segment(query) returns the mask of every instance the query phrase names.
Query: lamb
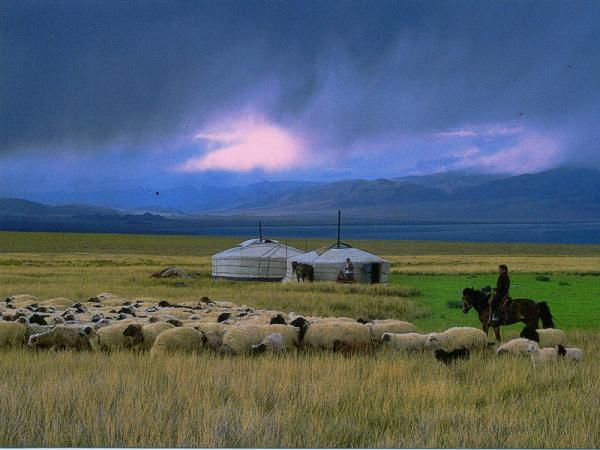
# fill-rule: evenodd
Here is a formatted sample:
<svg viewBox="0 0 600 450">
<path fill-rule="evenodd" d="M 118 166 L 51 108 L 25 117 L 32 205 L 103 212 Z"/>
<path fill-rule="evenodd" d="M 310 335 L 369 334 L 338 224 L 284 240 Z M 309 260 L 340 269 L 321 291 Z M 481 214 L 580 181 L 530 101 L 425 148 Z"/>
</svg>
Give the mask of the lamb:
<svg viewBox="0 0 600 450">
<path fill-rule="evenodd" d="M 388 319 L 384 320 L 375 320 L 365 325 L 369 328 L 372 341 L 380 341 L 384 333 L 393 333 L 395 334 L 416 332 L 416 327 L 411 323 L 404 321 L 392 319 Z"/>
<path fill-rule="evenodd" d="M 553 347 L 557 345 L 565 345 L 567 340 L 566 335 L 562 330 L 553 328 L 537 329 L 537 330 L 530 327 L 525 327 L 520 334 L 521 337 L 529 339 L 538 343 L 541 348 L 549 347 Z"/>
<path fill-rule="evenodd" d="M 25 317 L 19 317 L 16 322 L 23 324 L 27 329 L 27 339 L 34 334 L 39 334 L 47 331 L 52 328 L 52 325 L 40 325 L 36 323 L 32 323 Z"/>
<path fill-rule="evenodd" d="M 28 330 L 26 326 L 22 323 L 14 322 L 0 321 L 0 348 L 5 347 L 9 347 L 22 346 L 26 344 L 28 336 Z"/>
<path fill-rule="evenodd" d="M 47 331 L 42 333 L 30 336 L 27 344 L 29 348 L 69 349 L 82 350 L 97 350 L 98 346 L 98 336 L 91 326 L 77 327 L 63 325 L 59 325 Z"/>
<path fill-rule="evenodd" d="M 554 347 L 550 348 L 540 348 L 535 342 L 531 342 L 528 347 L 528 350 L 533 366 L 536 367 L 546 363 L 556 361 L 558 358 L 558 349 Z"/>
<path fill-rule="evenodd" d="M 555 347 L 559 356 L 560 356 L 567 360 L 572 360 L 578 362 L 582 361 L 583 357 L 583 350 L 579 348 L 566 348 L 560 344 Z"/>
<path fill-rule="evenodd" d="M 299 330 L 295 327 L 287 325 L 244 325 L 230 328 L 223 337 L 223 344 L 220 350 L 222 353 L 235 354 L 239 354 L 249 352 L 253 345 L 259 344 L 269 335 L 275 333 L 279 333 L 283 338 L 286 350 L 296 347 L 299 341 Z"/>
<path fill-rule="evenodd" d="M 166 330 L 159 334 L 154 343 L 150 351 L 151 355 L 156 356 L 168 353 L 180 352 L 189 353 L 200 352 L 204 347 L 205 340 L 203 334 L 199 331 L 193 328 L 185 327 L 176 327 Z"/>
<path fill-rule="evenodd" d="M 463 347 L 468 349 L 479 348 L 483 348 L 487 347 L 487 339 L 485 333 L 479 329 L 471 327 L 453 327 L 441 333 L 430 333 L 427 338 L 426 343 L 426 347 L 433 349 L 438 349 L 440 348 L 449 351 Z"/>
<path fill-rule="evenodd" d="M 414 333 L 401 333 L 399 334 L 386 332 L 382 334 L 381 341 L 386 345 L 397 350 L 410 351 L 419 351 L 425 349 L 428 334 Z"/>
<path fill-rule="evenodd" d="M 469 349 L 463 347 L 463 348 L 456 349 L 448 352 L 442 349 L 437 349 L 434 353 L 435 357 L 438 361 L 442 362 L 447 365 L 451 364 L 460 359 L 468 359 L 470 355 Z"/>
<path fill-rule="evenodd" d="M 368 327 L 355 321 L 349 322 L 322 319 L 308 325 L 304 334 L 302 342 L 305 346 L 316 349 L 322 349 L 347 352 L 363 351 L 369 349 L 371 342 L 370 332 Z"/>
<path fill-rule="evenodd" d="M 285 352 L 286 348 L 285 343 L 283 336 L 279 333 L 272 333 L 264 338 L 262 342 L 259 344 L 252 345 L 251 350 L 252 353 L 262 353 L 268 351 L 275 353 L 281 353 Z"/>
<path fill-rule="evenodd" d="M 498 356 L 506 354 L 523 355 L 529 355 L 529 344 L 533 343 L 539 347 L 539 345 L 534 341 L 524 338 L 515 338 L 498 347 L 496 353 Z"/>
</svg>

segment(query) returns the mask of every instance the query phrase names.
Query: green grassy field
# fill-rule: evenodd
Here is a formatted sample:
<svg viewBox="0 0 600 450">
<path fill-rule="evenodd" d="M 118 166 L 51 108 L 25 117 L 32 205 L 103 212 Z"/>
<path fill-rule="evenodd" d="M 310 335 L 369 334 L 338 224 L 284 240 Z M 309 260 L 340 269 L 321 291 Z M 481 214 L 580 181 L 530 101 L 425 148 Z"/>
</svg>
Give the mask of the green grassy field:
<svg viewBox="0 0 600 450">
<path fill-rule="evenodd" d="M 243 239 L 224 238 L 33 233 L 0 233 L 0 296 L 27 293 L 63 306 L 105 291 L 127 298 L 166 299 L 179 302 L 194 302 L 205 295 L 213 299 L 308 314 L 403 319 L 413 321 L 421 331 L 440 330 L 450 326 L 479 324 L 473 312 L 466 316 L 456 307 L 463 287 L 494 284 L 496 264 L 506 262 L 512 270 L 512 295 L 547 301 L 560 328 L 566 330 L 571 344 L 583 347 L 587 357 L 581 365 L 559 364 L 535 370 L 526 358 L 497 358 L 492 352 L 476 353 L 469 361 L 447 369 L 428 354 L 404 355 L 389 351 L 347 356 L 325 353 L 298 353 L 277 357 L 223 357 L 209 353 L 194 356 L 176 355 L 156 360 L 143 353 L 114 353 L 30 352 L 23 349 L 0 349 L 0 446 L 238 446 L 489 447 L 600 447 L 600 417 L 596 412 L 600 399 L 600 385 L 597 381 L 600 334 L 600 246 L 521 245 L 384 241 L 362 241 L 355 245 L 381 254 L 393 262 L 391 282 L 388 286 L 343 286 L 326 283 L 237 283 L 210 279 L 210 255 Z M 149 278 L 151 272 L 176 264 L 195 274 L 195 278 L 181 281 Z M 290 245 L 316 247 L 326 241 L 290 240 Z M 516 336 L 521 327 L 515 326 L 503 330 L 506 337 Z M 549 281 L 537 280 L 542 273 Z"/>
</svg>

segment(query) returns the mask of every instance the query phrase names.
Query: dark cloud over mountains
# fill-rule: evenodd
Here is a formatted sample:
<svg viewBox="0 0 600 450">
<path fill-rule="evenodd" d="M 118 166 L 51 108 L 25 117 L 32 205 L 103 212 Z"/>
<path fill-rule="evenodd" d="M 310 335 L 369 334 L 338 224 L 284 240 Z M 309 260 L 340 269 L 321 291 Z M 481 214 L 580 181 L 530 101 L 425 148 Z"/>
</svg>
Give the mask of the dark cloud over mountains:
<svg viewBox="0 0 600 450">
<path fill-rule="evenodd" d="M 0 152 L 13 156 L 24 152 L 49 151 L 102 152 L 115 147 L 137 151 L 171 149 L 189 145 L 193 136 L 209 125 L 242 112 L 257 115 L 286 130 L 306 136 L 308 151 L 331 155 L 331 161 L 344 152 L 398 153 L 409 170 L 428 160 L 432 168 L 459 167 L 501 157 L 500 151 L 513 149 L 519 155 L 554 142 L 553 163 L 598 163 L 600 153 L 597 120 L 600 113 L 600 2 L 568 2 L 304 1 L 296 2 L 228 1 L 158 2 L 110 1 L 3 2 L 0 16 Z M 494 141 L 489 134 L 471 131 L 505 126 L 515 131 L 507 141 Z M 468 153 L 455 154 L 476 146 L 478 153 Z"/>
</svg>

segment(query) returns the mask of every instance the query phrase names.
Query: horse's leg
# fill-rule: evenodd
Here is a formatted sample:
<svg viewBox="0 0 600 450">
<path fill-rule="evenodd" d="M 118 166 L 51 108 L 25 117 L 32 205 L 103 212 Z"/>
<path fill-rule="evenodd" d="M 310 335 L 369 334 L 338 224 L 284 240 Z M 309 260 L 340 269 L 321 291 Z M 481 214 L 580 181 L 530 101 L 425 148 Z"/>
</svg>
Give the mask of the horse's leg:
<svg viewBox="0 0 600 450">
<path fill-rule="evenodd" d="M 499 343 L 501 342 L 500 330 L 499 326 L 497 326 L 493 327 L 493 328 L 496 339 L 496 342 Z"/>
</svg>

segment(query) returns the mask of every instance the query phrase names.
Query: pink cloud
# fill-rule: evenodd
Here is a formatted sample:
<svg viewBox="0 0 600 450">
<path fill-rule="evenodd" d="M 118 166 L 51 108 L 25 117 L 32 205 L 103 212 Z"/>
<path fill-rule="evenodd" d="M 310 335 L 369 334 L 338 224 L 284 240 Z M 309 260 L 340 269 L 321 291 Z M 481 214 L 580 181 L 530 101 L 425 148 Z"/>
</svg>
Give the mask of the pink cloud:
<svg viewBox="0 0 600 450">
<path fill-rule="evenodd" d="M 234 172 L 247 172 L 258 169 L 270 172 L 285 171 L 303 165 L 303 141 L 288 130 L 263 120 L 253 119 L 242 119 L 227 123 L 223 126 L 206 130 L 197 135 L 195 139 L 206 141 L 211 149 L 206 154 L 187 160 L 178 169 L 187 172 L 198 172 L 212 170 L 220 170 Z"/>
<path fill-rule="evenodd" d="M 562 157 L 560 140 L 552 136 L 535 134 L 526 134 L 513 146 L 501 149 L 492 153 L 485 153 L 474 147 L 470 147 L 462 152 L 456 152 L 455 155 L 459 160 L 447 166 L 446 170 L 454 170 L 475 167 L 489 172 L 506 173 L 514 173 L 535 172 L 553 167 L 560 163 Z"/>
<path fill-rule="evenodd" d="M 500 124 L 490 124 L 474 126 L 467 126 L 462 128 L 443 131 L 441 132 L 433 133 L 433 136 L 437 138 L 458 138 L 481 137 L 488 137 L 510 136 L 519 134 L 525 131 L 525 127 L 511 123 L 502 123 Z"/>
</svg>

